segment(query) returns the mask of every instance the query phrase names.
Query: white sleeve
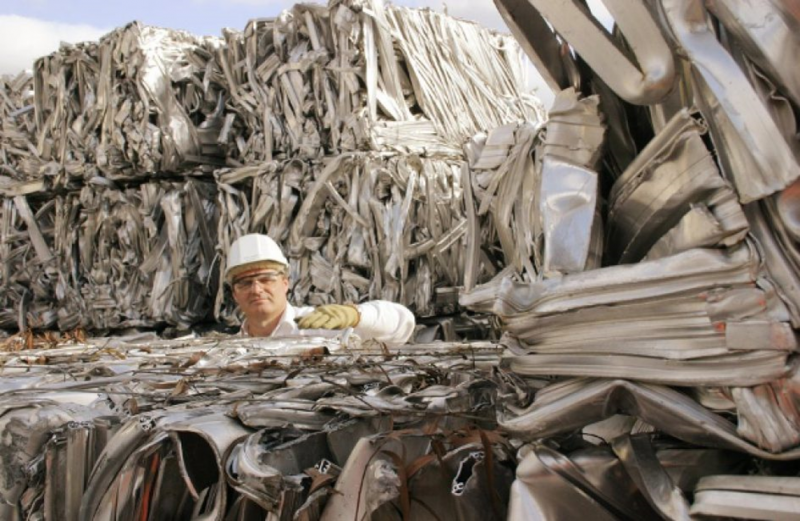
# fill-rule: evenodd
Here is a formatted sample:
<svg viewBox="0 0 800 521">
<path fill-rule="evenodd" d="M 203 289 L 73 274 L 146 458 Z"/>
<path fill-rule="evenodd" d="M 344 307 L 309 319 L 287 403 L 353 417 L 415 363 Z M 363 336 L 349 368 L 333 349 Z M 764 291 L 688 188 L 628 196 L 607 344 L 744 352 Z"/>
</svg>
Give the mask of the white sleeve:
<svg viewBox="0 0 800 521">
<path fill-rule="evenodd" d="M 395 347 L 405 344 L 411 337 L 415 328 L 415 319 L 413 314 L 404 306 L 393 302 L 376 300 L 357 305 L 360 315 L 359 323 L 354 330 L 362 339 L 374 339 L 390 346 Z"/>
</svg>

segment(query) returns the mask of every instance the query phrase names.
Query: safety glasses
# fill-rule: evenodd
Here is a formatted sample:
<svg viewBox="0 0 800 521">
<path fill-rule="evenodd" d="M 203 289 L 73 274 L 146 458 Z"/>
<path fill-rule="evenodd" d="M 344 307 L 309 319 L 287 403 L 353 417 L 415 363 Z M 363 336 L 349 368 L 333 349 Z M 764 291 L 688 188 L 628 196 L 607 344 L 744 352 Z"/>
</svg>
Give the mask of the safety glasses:
<svg viewBox="0 0 800 521">
<path fill-rule="evenodd" d="M 232 284 L 233 289 L 238 292 L 243 292 L 251 290 L 256 283 L 261 287 L 268 287 L 278 280 L 285 276 L 283 273 L 278 271 L 266 271 L 243 277 L 234 281 Z"/>
</svg>

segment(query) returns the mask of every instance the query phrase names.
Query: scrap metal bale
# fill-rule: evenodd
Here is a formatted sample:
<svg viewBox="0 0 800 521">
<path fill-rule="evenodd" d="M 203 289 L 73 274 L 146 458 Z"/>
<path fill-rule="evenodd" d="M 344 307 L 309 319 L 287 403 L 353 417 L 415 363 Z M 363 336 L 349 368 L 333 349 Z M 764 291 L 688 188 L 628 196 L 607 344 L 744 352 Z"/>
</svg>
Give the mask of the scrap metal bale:
<svg viewBox="0 0 800 521">
<path fill-rule="evenodd" d="M 119 189 L 109 186 L 87 186 L 78 194 L 72 194 L 59 199 L 59 214 L 62 219 L 58 247 L 61 265 L 59 277 L 59 325 L 62 330 L 79 326 L 101 330 L 138 326 L 151 327 L 164 323 L 185 328 L 207 317 L 211 307 L 211 296 L 216 286 L 214 231 L 217 225 L 218 211 L 214 203 L 216 189 L 213 184 L 198 181 L 172 182 L 149 182 L 136 188 Z"/>
<path fill-rule="evenodd" d="M 209 54 L 201 52 L 202 41 L 186 33 L 147 26 L 135 22 L 113 31 L 96 42 L 89 42 L 73 46 L 65 45 L 59 51 L 38 60 L 35 65 L 35 101 L 38 132 L 38 150 L 44 159 L 58 163 L 63 170 L 66 179 L 90 179 L 100 172 L 110 178 L 123 179 L 160 172 L 177 172 L 189 164 L 218 161 L 215 157 L 216 149 L 203 144 L 198 126 L 213 127 L 215 112 L 220 101 L 203 88 L 203 79 Z"/>
<path fill-rule="evenodd" d="M 22 181 L 40 178 L 43 174 L 42 163 L 36 145 L 36 123 L 33 102 L 33 77 L 25 71 L 15 76 L 0 76 L 0 144 L 0 188 Z"/>
<path fill-rule="evenodd" d="M 54 326 L 56 321 L 55 286 L 57 275 L 57 260 L 54 254 L 56 209 L 55 200 L 43 200 L 41 196 L 20 196 L 10 198 L 4 197 L 0 199 L 0 256 L 2 263 L 0 270 L 0 328 L 25 330 L 29 328 L 48 329 Z"/>
<path fill-rule="evenodd" d="M 265 163 L 257 166 L 217 171 L 221 217 L 219 230 L 220 266 L 224 274 L 227 249 L 236 238 L 247 233 L 267 233 L 283 246 L 291 262 L 290 300 L 298 305 L 376 299 L 394 300 L 409 306 L 419 315 L 431 315 L 437 311 L 437 289 L 461 286 L 464 275 L 464 253 L 466 246 L 466 224 L 461 183 L 461 163 L 457 161 L 397 156 L 383 157 L 365 152 L 310 162 L 298 160 Z M 215 311 L 219 320 L 234 323 L 233 307 L 224 286 L 219 287 Z"/>
<path fill-rule="evenodd" d="M 226 144 L 229 160 L 242 165 L 258 161 L 289 158 L 312 159 L 355 150 L 391 150 L 426 155 L 460 156 L 460 142 L 477 131 L 510 122 L 544 119 L 544 112 L 534 97 L 525 92 L 525 78 L 519 46 L 507 35 L 501 35 L 470 22 L 456 20 L 432 11 L 385 7 L 382 1 L 369 1 L 365 10 L 362 2 L 331 2 L 329 6 L 302 4 L 285 11 L 278 18 L 252 20 L 242 33 L 225 32 L 226 45 L 217 51 L 215 69 L 219 69 L 229 84 L 230 95 L 220 142 Z"/>
</svg>

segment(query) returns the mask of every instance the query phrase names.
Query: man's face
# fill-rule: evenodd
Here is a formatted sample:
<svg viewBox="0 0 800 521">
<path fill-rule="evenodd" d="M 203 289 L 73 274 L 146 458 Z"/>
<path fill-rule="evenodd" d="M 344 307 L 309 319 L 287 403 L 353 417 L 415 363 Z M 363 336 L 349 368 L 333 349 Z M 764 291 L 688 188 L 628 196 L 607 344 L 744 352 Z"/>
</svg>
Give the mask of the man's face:
<svg viewBox="0 0 800 521">
<path fill-rule="evenodd" d="M 272 269 L 257 269 L 240 275 L 232 283 L 234 300 L 247 318 L 253 321 L 273 320 L 279 317 L 285 309 L 287 302 L 287 295 L 289 284 L 287 275 Z"/>
</svg>

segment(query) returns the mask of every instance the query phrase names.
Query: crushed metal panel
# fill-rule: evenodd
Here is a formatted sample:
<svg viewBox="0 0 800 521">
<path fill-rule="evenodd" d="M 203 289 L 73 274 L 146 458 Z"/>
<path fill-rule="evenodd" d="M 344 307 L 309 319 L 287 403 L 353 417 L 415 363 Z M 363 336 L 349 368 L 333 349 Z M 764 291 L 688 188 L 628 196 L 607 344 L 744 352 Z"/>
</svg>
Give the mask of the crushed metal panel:
<svg viewBox="0 0 800 521">
<path fill-rule="evenodd" d="M 542 162 L 541 196 L 540 200 L 545 249 L 542 270 L 545 277 L 554 273 L 567 273 L 583 271 L 587 263 L 598 198 L 596 172 L 545 156 Z"/>
<path fill-rule="evenodd" d="M 544 445 L 525 445 L 519 452 L 516 480 L 512 486 L 509 508 L 509 519 L 517 520 L 532 519 L 550 520 L 579 518 L 590 514 L 592 519 L 605 520 L 623 519 L 628 520 L 657 517 L 623 469 L 620 461 L 606 448 L 593 448 L 566 455 Z"/>
<path fill-rule="evenodd" d="M 675 225 L 690 209 L 692 204 L 706 201 L 729 189 L 719 173 L 712 157 L 701 138 L 706 128 L 686 111 L 681 111 L 667 125 L 644 149 L 615 183 L 610 196 L 608 222 L 610 246 L 619 263 L 638 262 L 663 234 Z"/>
<path fill-rule="evenodd" d="M 700 90 L 695 94 L 702 102 L 700 107 L 707 120 L 712 122 L 711 131 L 720 156 L 726 157 L 735 152 L 742 160 L 733 158 L 725 170 L 736 186 L 741 203 L 752 202 L 785 188 L 800 176 L 800 168 L 789 144 L 781 133 L 755 91 L 736 63 L 718 41 L 707 23 L 707 13 L 704 5 L 682 0 L 667 0 L 660 6 L 676 41 L 687 54 L 692 63 L 693 77 Z"/>
<path fill-rule="evenodd" d="M 752 476 L 727 476 L 722 475 L 703 478 L 698 484 L 695 493 L 695 500 L 690 511 L 691 515 L 723 517 L 731 519 L 782 520 L 796 519 L 800 507 L 800 479 L 792 477 Z"/>
<path fill-rule="evenodd" d="M 516 436 L 529 440 L 548 437 L 582 427 L 618 413 L 634 416 L 672 436 L 700 446 L 709 446 L 744 452 L 765 459 L 788 460 L 797 459 L 800 454 L 800 447 L 776 453 L 770 452 L 768 447 L 761 448 L 738 436 L 735 426 L 725 418 L 710 411 L 682 393 L 664 386 L 620 380 L 583 378 L 576 378 L 553 384 L 538 393 L 535 402 L 526 409 L 507 412 L 499 422 L 503 429 Z"/>
</svg>

